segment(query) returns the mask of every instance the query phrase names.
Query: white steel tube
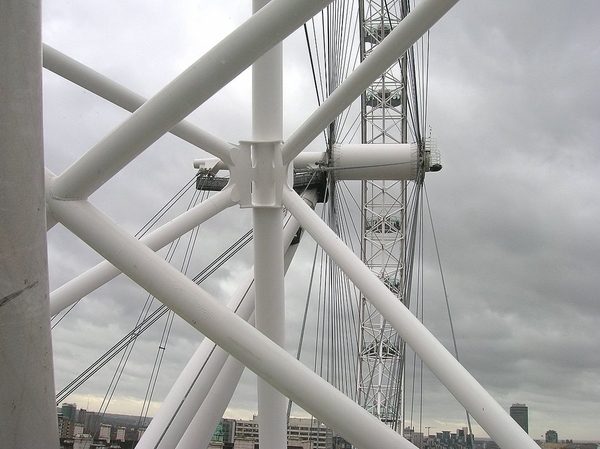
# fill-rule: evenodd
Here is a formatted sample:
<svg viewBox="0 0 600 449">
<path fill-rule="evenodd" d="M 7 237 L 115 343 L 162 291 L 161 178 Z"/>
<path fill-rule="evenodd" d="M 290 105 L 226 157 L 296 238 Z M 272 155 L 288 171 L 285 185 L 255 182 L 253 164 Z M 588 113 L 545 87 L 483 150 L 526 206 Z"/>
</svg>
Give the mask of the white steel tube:
<svg viewBox="0 0 600 449">
<path fill-rule="evenodd" d="M 365 449 L 378 449 L 382 447 L 415 448 L 412 444 L 351 400 L 290 355 L 283 349 L 213 298 L 196 284 L 126 232 L 86 201 L 61 201 L 48 196 L 46 200 L 58 220 L 80 238 L 172 310 L 304 409 L 321 420 L 353 444 Z"/>
<path fill-rule="evenodd" d="M 215 380 L 220 374 L 223 366 L 228 358 L 228 354 L 209 340 L 205 338 L 184 370 L 173 387 L 176 391 L 177 396 L 168 395 L 142 437 L 136 447 L 140 449 L 153 449 L 162 448 L 169 449 L 175 447 L 188 427 L 198 410 L 198 406 L 202 403 L 212 388 Z M 176 401 L 180 396 L 182 400 Z M 187 390 L 182 388 L 187 386 Z"/>
<path fill-rule="evenodd" d="M 454 396 L 500 446 L 507 449 L 537 448 L 538 446 L 490 395 L 450 353 L 371 271 L 311 209 L 307 207 L 297 194 L 292 189 L 284 189 L 283 196 L 285 206 L 300 222 L 303 227 L 327 253 L 363 294 L 376 308 Z"/>
<path fill-rule="evenodd" d="M 0 237 L 0 447 L 58 448 L 59 442 L 56 409 L 54 401 L 54 380 L 48 299 L 48 277 L 43 162 L 41 39 L 40 1 L 7 0 L 0 2 Z"/>
<path fill-rule="evenodd" d="M 231 199 L 231 189 L 227 188 L 204 201 L 200 204 L 185 212 L 141 239 L 140 241 L 155 251 L 159 250 L 174 240 L 235 203 Z M 51 316 L 60 312 L 96 289 L 113 279 L 121 273 L 116 267 L 107 261 L 103 261 L 50 293 L 50 312 Z"/>
<path fill-rule="evenodd" d="M 162 447 L 167 448 L 173 448 L 187 429 L 199 408 L 204 401 L 209 389 L 215 382 L 228 355 L 220 348 L 216 347 L 212 341 L 204 339 L 200 346 L 186 366 L 175 383 L 137 446 L 141 449 Z M 246 277 L 232 297 L 227 306 L 243 319 L 248 320 L 255 309 L 254 275 L 251 271 Z M 298 221 L 289 216 L 284 231 L 284 244 L 287 248 L 285 260 L 286 271 L 295 253 L 297 245 L 289 246 L 299 227 Z M 308 192 L 308 202 L 316 200 L 316 192 Z M 227 395 L 227 392 L 221 392 L 220 395 Z M 232 390 L 229 395 L 233 394 Z"/>
<path fill-rule="evenodd" d="M 281 204 L 274 207 L 253 207 L 254 251 L 254 269 L 256 298 L 255 321 L 256 328 L 281 347 L 285 346 L 285 325 L 284 254 L 282 223 L 283 214 Z M 279 43 L 254 63 L 252 67 L 252 129 L 254 141 L 281 141 L 283 137 L 283 44 Z M 259 439 L 262 449 L 278 449 L 287 447 L 287 435 L 286 398 L 262 378 L 258 378 L 258 405 Z M 257 14 L 271 0 L 252 0 L 253 14 Z M 272 189 L 278 188 L 273 185 Z"/>
<path fill-rule="evenodd" d="M 333 146 L 332 153 L 332 164 L 336 180 L 416 180 L 419 172 L 418 148 L 416 144 L 338 144 Z"/>
<path fill-rule="evenodd" d="M 220 420 L 225 412 L 237 386 L 244 370 L 244 365 L 234 358 L 229 357 L 208 395 L 200 407 L 182 438 L 177 446 L 177 449 L 191 449 L 208 447 L 215 430 Z"/>
<path fill-rule="evenodd" d="M 326 161 L 327 157 L 325 152 L 302 152 L 295 158 L 293 164 L 295 169 L 300 169 L 315 168 L 321 164 L 326 165 Z"/>
<path fill-rule="evenodd" d="M 243 372 L 244 366 L 232 357 L 229 357 L 219 376 L 215 381 L 212 389 L 202 404 L 177 447 L 179 448 L 208 447 L 215 428 L 226 410 L 236 387 Z M 298 245 L 291 245 L 287 250 L 285 256 L 285 267 L 286 273 L 295 254 Z M 313 199 L 308 200 L 310 207 L 315 207 L 316 191 L 308 192 Z M 298 229 L 298 224 L 296 220 L 292 218 L 294 222 L 292 229 Z M 250 324 L 254 324 L 254 318 L 252 315 L 249 320 Z M 289 225 L 286 225 L 285 232 L 287 236 Z"/>
<path fill-rule="evenodd" d="M 256 300 L 256 328 L 281 347 L 285 346 L 285 305 L 282 230 L 282 220 L 283 214 L 281 208 L 270 208 L 254 207 L 253 212 L 254 234 L 254 265 Z M 259 437 L 261 446 L 266 449 L 276 449 L 287 446 L 287 418 L 286 414 L 287 402 L 285 397 L 263 379 L 258 378 L 258 403 Z"/>
<path fill-rule="evenodd" d="M 64 199 L 85 199 L 170 129 L 255 61 L 259 57 L 290 34 L 332 0 L 273 0 L 213 48 L 137 110 L 57 178 L 53 190 L 53 196 Z"/>
<path fill-rule="evenodd" d="M 54 73 L 127 110 L 133 112 L 145 103 L 147 99 L 55 49 L 45 44 L 43 44 L 43 66 Z M 177 136 L 191 144 L 206 151 L 219 158 L 227 164 L 231 163 L 229 159 L 230 144 L 210 134 L 187 121 L 182 121 L 169 129 L 170 133 Z"/>
<path fill-rule="evenodd" d="M 184 433 L 218 377 L 228 357 L 227 352 L 215 345 L 210 339 L 205 338 L 200 345 L 178 378 L 136 447 L 140 449 L 173 448 L 179 441 Z M 249 274 L 240 285 L 226 306 L 247 322 L 254 310 L 253 274 Z"/>
<path fill-rule="evenodd" d="M 422 0 L 377 47 L 369 56 L 319 107 L 287 141 L 282 148 L 284 165 L 289 163 L 309 144 L 371 84 L 379 76 L 401 57 L 407 50 L 412 45 L 448 11 L 456 4 L 459 0 Z"/>
</svg>

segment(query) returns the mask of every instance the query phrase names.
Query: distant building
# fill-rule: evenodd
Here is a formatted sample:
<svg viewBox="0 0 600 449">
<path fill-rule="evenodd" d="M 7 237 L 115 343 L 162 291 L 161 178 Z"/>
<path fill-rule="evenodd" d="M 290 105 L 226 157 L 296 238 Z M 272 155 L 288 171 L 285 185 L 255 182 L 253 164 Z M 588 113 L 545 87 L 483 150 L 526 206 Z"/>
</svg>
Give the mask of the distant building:
<svg viewBox="0 0 600 449">
<path fill-rule="evenodd" d="M 338 435 L 334 435 L 332 439 L 332 449 L 352 449 L 352 445 L 340 436 Z"/>
<path fill-rule="evenodd" d="M 331 447 L 333 436 L 331 430 L 315 419 L 309 418 L 290 418 L 288 422 L 287 438 L 289 447 L 300 447 L 308 449 L 325 449 Z M 246 449 L 258 443 L 258 418 L 255 414 L 252 420 L 237 420 L 235 424 L 235 436 L 234 447 L 237 449 Z"/>
<path fill-rule="evenodd" d="M 100 426 L 101 414 L 87 411 L 85 415 L 85 420 L 84 424 L 85 432 L 94 435 L 98 432 Z"/>
<path fill-rule="evenodd" d="M 414 428 L 408 427 L 406 427 L 403 432 L 403 436 L 409 441 L 413 443 L 414 445 L 418 447 L 422 447 L 423 445 L 423 433 L 414 431 Z"/>
<path fill-rule="evenodd" d="M 444 431 L 438 432 L 434 435 L 428 435 L 425 439 L 424 445 L 418 446 L 427 449 L 471 449 L 474 441 L 474 436 L 468 432 L 468 428 L 457 429 L 455 433 L 448 431 Z"/>
<path fill-rule="evenodd" d="M 101 424 L 100 427 L 99 435 L 98 439 L 101 439 L 107 441 L 105 442 L 110 442 L 111 440 L 111 434 L 112 426 L 108 424 Z"/>
<path fill-rule="evenodd" d="M 126 427 L 121 426 L 116 428 L 116 441 L 119 441 L 124 442 L 125 440 L 126 431 Z"/>
<path fill-rule="evenodd" d="M 260 449 L 260 445 L 251 438 L 246 438 L 244 439 L 236 439 L 234 444 L 233 449 Z M 300 441 L 288 440 L 287 449 L 311 449 L 311 445 L 310 441 Z M 209 446 L 209 449 L 215 449 L 214 446 Z M 210 443 L 215 444 L 216 442 Z"/>
<path fill-rule="evenodd" d="M 258 443 L 256 439 L 251 437 L 247 437 L 245 438 L 236 438 L 234 444 L 234 449 L 254 449 L 258 447 Z"/>
<path fill-rule="evenodd" d="M 545 434 L 545 442 L 548 443 L 558 443 L 558 433 L 554 430 L 547 430 Z"/>
<path fill-rule="evenodd" d="M 75 423 L 73 433 L 73 435 L 83 434 L 85 431 L 84 426 L 83 424 L 78 422 L 79 423 Z"/>
<path fill-rule="evenodd" d="M 69 419 L 75 422 L 77 414 L 77 411 L 76 404 L 73 404 L 63 403 L 61 408 L 61 412 L 63 416 L 67 419 Z"/>
<path fill-rule="evenodd" d="M 88 449 L 92 446 L 93 440 L 92 436 L 88 434 L 79 434 L 81 435 L 76 435 L 73 439 L 74 444 L 73 445 L 73 449 Z"/>
<path fill-rule="evenodd" d="M 57 416 L 58 422 L 59 438 L 71 438 L 74 433 L 74 421 L 66 417 L 60 412 Z"/>
<path fill-rule="evenodd" d="M 222 439 L 223 443 L 229 443 L 234 444 L 235 435 L 236 421 L 232 419 L 222 419 L 221 422 Z"/>
<path fill-rule="evenodd" d="M 211 443 L 216 442 L 224 443 L 223 442 L 223 420 L 221 419 L 215 430 L 211 439 Z"/>
<path fill-rule="evenodd" d="M 524 429 L 527 434 L 528 432 L 528 409 L 526 404 L 513 404 L 510 408 L 510 416 Z"/>
</svg>

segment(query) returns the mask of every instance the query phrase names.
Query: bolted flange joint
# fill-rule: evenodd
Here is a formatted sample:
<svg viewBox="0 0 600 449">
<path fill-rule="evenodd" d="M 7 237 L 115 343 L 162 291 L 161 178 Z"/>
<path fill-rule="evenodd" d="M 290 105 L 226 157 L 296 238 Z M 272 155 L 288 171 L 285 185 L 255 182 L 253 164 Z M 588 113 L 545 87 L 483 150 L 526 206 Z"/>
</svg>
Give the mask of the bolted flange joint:
<svg viewBox="0 0 600 449">
<path fill-rule="evenodd" d="M 230 155 L 232 164 L 229 168 L 231 179 L 230 184 L 233 184 L 232 197 L 242 208 L 257 207 L 273 207 L 278 208 L 282 207 L 282 195 L 284 183 L 288 182 L 289 167 L 283 165 L 281 151 L 282 141 L 240 141 L 239 146 L 231 149 Z"/>
</svg>

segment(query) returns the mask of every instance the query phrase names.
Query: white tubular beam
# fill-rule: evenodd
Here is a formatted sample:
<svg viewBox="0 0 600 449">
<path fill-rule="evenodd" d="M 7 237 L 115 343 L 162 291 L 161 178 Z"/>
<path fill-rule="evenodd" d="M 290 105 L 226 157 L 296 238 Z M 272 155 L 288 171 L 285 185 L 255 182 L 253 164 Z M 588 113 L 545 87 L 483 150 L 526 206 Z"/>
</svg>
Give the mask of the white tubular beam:
<svg viewBox="0 0 600 449">
<path fill-rule="evenodd" d="M 320 164 L 326 164 L 327 157 L 325 152 L 302 152 L 295 158 L 293 164 L 295 169 L 299 169 L 316 168 Z"/>
<path fill-rule="evenodd" d="M 51 47 L 43 44 L 43 66 L 54 73 L 121 107 L 126 110 L 133 112 L 145 103 L 147 99 Z M 206 151 L 219 158 L 227 164 L 229 163 L 229 152 L 232 145 L 183 120 L 168 131 L 191 144 Z"/>
<path fill-rule="evenodd" d="M 287 141 L 283 147 L 283 161 L 285 165 L 291 161 L 309 144 L 371 84 L 378 77 L 401 57 L 411 45 L 415 42 L 458 2 L 458 0 L 422 0 L 377 47 L 369 56 L 331 95 Z"/>
<path fill-rule="evenodd" d="M 336 180 L 416 180 L 419 172 L 418 148 L 417 144 L 335 144 L 332 151 L 332 164 Z"/>
<path fill-rule="evenodd" d="M 170 129 L 244 70 L 263 54 L 290 34 L 328 4 L 332 0 L 273 0 L 223 40 L 148 101 L 57 178 L 53 190 L 53 197 L 64 199 L 85 199 Z"/>
<path fill-rule="evenodd" d="M 254 267 L 256 298 L 255 327 L 282 348 L 285 344 L 285 314 L 283 225 L 283 214 L 281 204 L 277 204 L 273 207 L 253 207 L 254 251 Z M 279 43 L 252 65 L 252 128 L 254 141 L 283 141 L 283 44 Z M 278 449 L 287 447 L 287 435 L 286 398 L 262 378 L 258 378 L 258 404 L 259 440 L 263 449 Z M 271 0 L 253 0 L 252 5 L 254 15 Z M 264 179 L 255 181 L 257 189 L 262 189 Z M 266 187 L 270 189 L 278 188 L 270 183 Z"/>
<path fill-rule="evenodd" d="M 222 418 L 233 395 L 244 369 L 244 365 L 234 358 L 229 357 L 216 381 L 208 395 L 198 410 L 190 425 L 177 446 L 177 449 L 187 449 L 208 447 L 215 430 L 221 418 Z"/>
<path fill-rule="evenodd" d="M 231 199 L 231 189 L 227 188 L 211 197 L 145 236 L 140 241 L 156 252 L 160 249 L 174 240 L 225 209 L 234 205 Z M 51 316 L 55 315 L 122 273 L 108 261 L 104 261 L 53 291 L 50 295 L 50 312 Z"/>
<path fill-rule="evenodd" d="M 317 417 L 353 444 L 364 449 L 378 449 L 382 447 L 415 448 L 413 445 L 291 356 L 282 348 L 217 301 L 196 284 L 126 232 L 86 201 L 61 201 L 47 196 L 47 202 L 58 220 L 80 238 L 121 270 L 133 280 L 197 329 L 240 361 L 305 410 Z"/>
<path fill-rule="evenodd" d="M 512 449 L 538 448 L 538 446 L 508 414 L 470 374 L 396 297 L 311 209 L 307 207 L 298 195 L 292 189 L 284 189 L 283 196 L 285 206 L 300 222 L 303 227 L 337 264 L 356 286 L 407 343 L 419 356 L 428 367 L 496 442 L 503 448 Z"/>
<path fill-rule="evenodd" d="M 256 328 L 281 347 L 285 346 L 285 304 L 282 229 L 282 220 L 283 214 L 281 208 L 253 208 L 254 236 L 254 265 L 256 300 Z M 275 449 L 287 446 L 287 419 L 286 412 L 287 402 L 285 397 L 263 379 L 258 378 L 258 389 L 259 440 L 265 449 Z"/>
<path fill-rule="evenodd" d="M 0 226 L 0 447 L 47 448 L 58 448 L 59 444 L 56 409 L 54 402 L 54 379 L 48 298 L 48 278 L 43 166 L 42 77 L 40 60 L 41 52 L 41 1 L 2 0 L 0 4 Z"/>
<path fill-rule="evenodd" d="M 202 403 L 180 442 L 177 448 L 182 449 L 197 447 L 208 447 L 219 421 L 225 412 L 243 372 L 244 366 L 232 357 L 229 357 L 219 376 L 215 381 L 207 397 Z M 285 255 L 285 267 L 286 273 L 297 249 L 297 244 L 288 248 Z M 308 192 L 310 199 L 302 195 L 312 209 L 314 208 L 316 199 L 316 191 Z M 298 229 L 298 222 L 294 218 L 292 230 Z M 289 224 L 285 226 L 285 234 L 288 235 Z M 254 323 L 253 316 L 248 322 Z"/>
<path fill-rule="evenodd" d="M 204 339 L 196 352 L 178 379 L 173 388 L 178 395 L 169 394 L 136 447 L 140 449 L 156 449 L 161 448 L 170 449 L 175 447 L 193 419 L 199 407 L 209 393 L 229 356 L 226 352 L 207 339 Z M 181 386 L 189 386 L 185 391 Z M 166 406 L 166 412 L 161 412 Z M 175 402 L 181 396 L 181 400 Z"/>
<path fill-rule="evenodd" d="M 229 356 L 225 351 L 217 346 L 210 339 L 205 338 L 178 378 L 136 447 L 140 449 L 174 448 L 178 443 L 203 402 L 212 389 L 215 382 L 221 375 L 221 371 Z M 239 287 L 227 307 L 247 322 L 254 309 L 253 277 L 251 273 Z"/>
<path fill-rule="evenodd" d="M 204 339 L 200 346 L 182 372 L 169 393 L 137 446 L 139 449 L 162 448 L 169 449 L 175 447 L 188 427 L 204 401 L 220 373 L 228 354 L 208 339 Z M 255 308 L 254 276 L 251 271 L 246 277 L 232 297 L 227 306 L 243 319 L 248 321 Z M 296 251 L 297 245 L 289 246 L 299 227 L 297 220 L 289 216 L 284 231 L 284 244 L 287 248 L 285 260 L 286 271 Z M 238 376 L 231 391 L 220 391 L 219 396 L 230 398 L 237 383 Z M 316 200 L 316 192 L 309 192 L 308 202 Z M 209 412 L 205 410 L 204 414 L 210 413 L 213 421 L 216 410 Z M 223 414 L 216 416 L 217 421 Z M 227 407 L 228 400 L 223 407 Z"/>
</svg>

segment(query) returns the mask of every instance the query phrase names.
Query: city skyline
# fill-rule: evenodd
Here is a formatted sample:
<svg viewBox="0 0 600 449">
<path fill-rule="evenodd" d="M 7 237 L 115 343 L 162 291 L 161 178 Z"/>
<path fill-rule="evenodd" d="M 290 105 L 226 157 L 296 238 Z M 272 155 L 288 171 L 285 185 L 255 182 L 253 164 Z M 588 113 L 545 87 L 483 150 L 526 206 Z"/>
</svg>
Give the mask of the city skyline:
<svg viewBox="0 0 600 449">
<path fill-rule="evenodd" d="M 74 423 L 87 423 L 90 419 L 89 414 L 93 415 L 95 426 L 99 428 L 104 423 L 101 416 L 95 412 L 84 409 L 77 408 L 77 404 L 71 403 L 64 403 L 60 406 L 57 406 L 57 414 L 64 415 L 65 408 L 70 411 L 68 413 L 71 417 L 75 411 Z M 139 416 L 115 413 L 107 413 L 105 421 L 113 424 L 107 424 L 116 428 L 126 424 L 126 428 L 144 429 L 148 426 L 153 417 L 149 417 L 142 421 L 135 424 L 133 422 L 139 420 Z M 575 436 L 570 435 L 561 438 L 561 433 L 553 429 L 548 429 L 539 436 L 533 435 L 529 435 L 534 439 L 540 442 L 563 442 L 570 441 L 582 443 L 585 442 L 594 442 L 600 445 L 600 439 L 579 439 Z M 425 437 L 430 436 L 445 432 L 455 433 L 457 430 L 469 431 L 467 426 L 455 429 L 439 429 L 434 426 L 423 426 L 419 429 L 406 427 L 404 433 L 408 430 L 421 434 Z M 250 417 L 241 418 L 243 417 L 224 416 L 221 420 L 230 420 L 238 422 L 254 423 L 258 425 L 258 414 L 254 414 Z M 299 422 L 318 422 L 315 418 L 306 416 L 290 416 L 290 419 Z M 512 404 L 511 408 L 517 408 L 517 418 L 524 407 L 527 409 L 526 404 Z M 488 436 L 479 436 L 475 435 L 475 438 L 481 440 L 489 440 Z M 80 412 L 83 412 L 83 418 L 81 417 Z M 85 416 L 88 415 L 87 422 Z"/>
</svg>

